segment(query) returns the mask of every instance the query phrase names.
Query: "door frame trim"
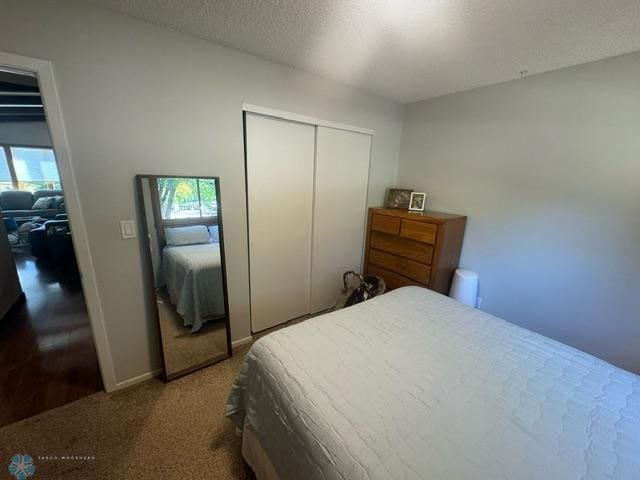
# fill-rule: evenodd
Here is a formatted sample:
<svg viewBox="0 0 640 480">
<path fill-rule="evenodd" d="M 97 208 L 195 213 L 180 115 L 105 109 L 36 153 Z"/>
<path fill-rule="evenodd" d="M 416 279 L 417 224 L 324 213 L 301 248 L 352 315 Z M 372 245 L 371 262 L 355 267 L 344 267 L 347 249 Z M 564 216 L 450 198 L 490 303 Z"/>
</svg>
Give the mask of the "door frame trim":
<svg viewBox="0 0 640 480">
<path fill-rule="evenodd" d="M 321 126 L 374 136 L 375 132 L 373 129 L 346 124 L 323 119 L 312 116 L 305 115 L 253 104 L 242 102 L 242 111 L 247 112 L 264 115 L 316 126 Z"/>
<path fill-rule="evenodd" d="M 76 182 L 70 150 L 62 113 L 61 104 L 57 90 L 51 61 L 0 51 L 0 66 L 36 73 L 44 106 L 46 120 L 50 134 L 65 195 L 65 204 L 70 220 L 72 232 L 72 240 L 81 276 L 81 280 L 104 387 L 108 393 L 122 387 L 116 381 L 115 371 L 103 312 L 100 299 L 96 276 Z"/>
</svg>

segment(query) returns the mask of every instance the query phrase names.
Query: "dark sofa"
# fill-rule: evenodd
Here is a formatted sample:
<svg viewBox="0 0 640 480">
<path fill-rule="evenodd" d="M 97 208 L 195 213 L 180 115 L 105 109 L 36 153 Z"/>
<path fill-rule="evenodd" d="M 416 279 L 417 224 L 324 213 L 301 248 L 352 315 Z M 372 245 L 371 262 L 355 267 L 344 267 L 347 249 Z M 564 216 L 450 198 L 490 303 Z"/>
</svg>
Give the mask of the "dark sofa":
<svg viewBox="0 0 640 480">
<path fill-rule="evenodd" d="M 0 209 L 2 218 L 17 217 L 40 217 L 53 219 L 59 214 L 66 212 L 64 204 L 63 192 L 60 190 L 40 190 L 33 192 L 14 190 L 8 190 L 0 192 Z M 47 197 L 53 198 L 47 208 L 43 208 L 33 209 L 34 204 L 40 199 Z"/>
</svg>

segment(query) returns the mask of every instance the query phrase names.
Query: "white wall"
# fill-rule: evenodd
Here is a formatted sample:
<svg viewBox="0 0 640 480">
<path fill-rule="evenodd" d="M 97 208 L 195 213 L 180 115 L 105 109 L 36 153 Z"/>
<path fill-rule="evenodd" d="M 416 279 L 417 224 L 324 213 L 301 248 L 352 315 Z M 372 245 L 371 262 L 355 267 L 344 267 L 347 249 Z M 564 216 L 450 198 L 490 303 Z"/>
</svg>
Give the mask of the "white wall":
<svg viewBox="0 0 640 480">
<path fill-rule="evenodd" d="M 428 192 L 430 208 L 469 215 L 461 265 L 479 272 L 484 310 L 581 349 L 635 372 L 640 372 L 640 53 L 637 53 L 405 106 L 398 184 Z"/>
<path fill-rule="evenodd" d="M 33 146 L 50 147 L 52 144 L 48 128 L 46 122 L 0 122 L 0 144 L 9 144 L 27 146 Z"/>
<path fill-rule="evenodd" d="M 395 182 L 401 125 L 401 107 L 390 101 L 280 65 L 88 5 L 67 1 L 0 0 L 0 50 L 51 60 L 54 68 L 90 244 L 117 378 L 119 383 L 160 367 L 156 327 L 144 291 L 140 241 L 119 239 L 119 220 L 137 217 L 134 199 L 134 174 L 143 173 L 217 176 L 221 178 L 222 203 L 225 231 L 232 336 L 234 340 L 250 335 L 243 144 L 241 104 L 247 102 L 374 129 L 369 204 L 381 204 L 385 188 Z"/>
</svg>

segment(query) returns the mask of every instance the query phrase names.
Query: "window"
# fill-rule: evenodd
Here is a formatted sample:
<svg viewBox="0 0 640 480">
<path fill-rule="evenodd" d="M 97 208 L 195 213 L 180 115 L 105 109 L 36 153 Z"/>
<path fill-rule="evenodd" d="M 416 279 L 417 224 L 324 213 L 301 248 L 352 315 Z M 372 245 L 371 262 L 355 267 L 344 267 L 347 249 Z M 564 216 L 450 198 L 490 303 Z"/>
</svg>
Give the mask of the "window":
<svg viewBox="0 0 640 480">
<path fill-rule="evenodd" d="M 53 149 L 35 148 L 11 147 L 11 152 L 15 171 L 19 186 L 19 189 L 23 190 L 60 189 L 60 180 Z"/>
<path fill-rule="evenodd" d="M 20 147 L 12 146 L 1 146 L 0 151 L 0 190 L 15 189 L 32 191 L 46 189 L 60 189 L 61 185 L 54 153 L 52 149 L 48 148 Z"/>
<path fill-rule="evenodd" d="M 216 187 L 214 179 L 183 178 L 157 178 L 158 195 L 162 220 L 181 220 L 217 217 Z"/>
<path fill-rule="evenodd" d="M 9 167 L 5 150 L 1 145 L 0 148 L 0 191 L 4 190 L 13 189 L 14 187 L 13 181 Z"/>
</svg>

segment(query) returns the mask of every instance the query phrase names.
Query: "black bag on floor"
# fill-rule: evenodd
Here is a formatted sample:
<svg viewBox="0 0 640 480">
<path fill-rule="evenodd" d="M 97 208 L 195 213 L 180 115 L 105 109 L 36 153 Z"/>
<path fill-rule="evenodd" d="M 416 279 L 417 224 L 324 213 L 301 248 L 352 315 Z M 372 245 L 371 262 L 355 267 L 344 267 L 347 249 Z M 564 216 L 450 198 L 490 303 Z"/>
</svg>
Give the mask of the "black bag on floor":
<svg viewBox="0 0 640 480">
<path fill-rule="evenodd" d="M 353 271 L 348 271 L 343 274 L 343 287 L 341 291 L 341 296 L 335 306 L 335 310 L 350 306 L 367 300 L 385 292 L 386 288 L 384 280 L 378 276 L 372 275 L 363 276 Z"/>
</svg>

